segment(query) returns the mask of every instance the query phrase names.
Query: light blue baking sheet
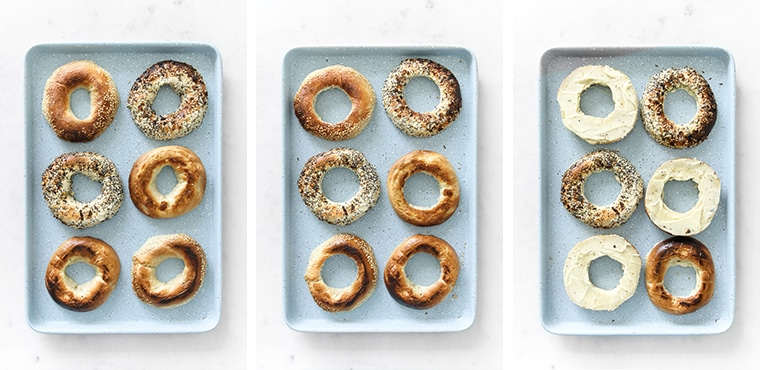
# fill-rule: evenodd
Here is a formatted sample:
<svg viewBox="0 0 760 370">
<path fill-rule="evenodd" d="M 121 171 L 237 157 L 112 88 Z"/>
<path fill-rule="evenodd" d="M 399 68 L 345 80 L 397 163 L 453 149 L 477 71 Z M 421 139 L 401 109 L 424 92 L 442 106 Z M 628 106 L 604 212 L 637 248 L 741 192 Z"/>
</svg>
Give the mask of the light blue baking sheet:
<svg viewBox="0 0 760 370">
<path fill-rule="evenodd" d="M 726 331 L 733 324 L 735 305 L 735 70 L 733 57 L 726 50 L 712 47 L 691 47 L 612 48 L 559 48 L 548 50 L 540 61 L 539 101 L 540 153 L 540 284 L 541 318 L 543 326 L 551 333 L 573 335 L 686 335 L 713 334 Z M 574 218 L 560 203 L 560 184 L 563 173 L 572 163 L 590 151 L 602 148 L 615 150 L 633 163 L 643 177 L 645 186 L 658 166 L 667 160 L 679 157 L 694 157 L 708 163 L 721 178 L 721 194 L 719 208 L 710 226 L 695 237 L 711 250 L 716 270 L 716 283 L 714 296 L 708 304 L 694 313 L 677 316 L 660 311 L 650 301 L 646 292 L 643 266 L 647 253 L 657 243 L 669 237 L 651 222 L 645 212 L 643 198 L 632 217 L 619 228 L 605 230 L 593 228 Z M 707 140 L 693 149 L 671 149 L 658 144 L 645 132 L 639 117 L 633 130 L 621 141 L 606 145 L 590 145 L 563 127 L 556 96 L 560 83 L 574 68 L 591 64 L 606 64 L 625 73 L 631 79 L 640 100 L 645 85 L 653 75 L 667 68 L 692 66 L 706 78 L 715 96 L 718 108 L 717 121 Z M 612 312 L 586 310 L 573 304 L 565 294 L 562 271 L 566 255 L 576 243 L 591 236 L 612 233 L 623 236 L 635 246 L 642 257 L 641 277 L 635 295 Z M 680 90 L 667 98 L 665 104 L 666 114 L 677 122 L 687 122 L 696 111 L 693 98 Z M 619 188 L 611 175 L 606 179 L 592 176 L 587 184 L 587 196 L 599 203 L 613 200 Z M 600 89 L 591 90 L 582 98 L 581 107 L 586 113 L 600 116 L 612 109 L 611 97 Z M 690 201 L 696 199 L 696 190 L 686 182 L 675 182 L 670 191 L 666 186 L 666 202 L 683 210 L 690 208 Z M 672 289 L 685 296 L 694 285 L 693 269 L 674 267 L 665 280 Z M 601 258 L 598 266 L 593 265 L 592 276 L 599 285 L 613 286 L 620 269 Z"/>
<path fill-rule="evenodd" d="M 477 280 L 477 212 L 476 208 L 477 168 L 477 67 L 474 55 L 466 49 L 455 47 L 304 47 L 291 50 L 284 57 L 283 70 L 284 194 L 283 280 L 285 321 L 293 330 L 315 332 L 439 332 L 464 330 L 472 324 L 476 310 Z M 416 138 L 405 135 L 393 125 L 382 107 L 381 89 L 387 76 L 403 59 L 413 57 L 428 58 L 442 64 L 453 72 L 460 83 L 463 105 L 460 115 L 452 125 L 438 135 L 427 138 Z M 311 156 L 338 146 L 346 146 L 360 150 L 376 168 L 382 185 L 380 198 L 376 206 L 359 220 L 345 227 L 331 225 L 318 220 L 303 203 L 297 187 L 297 181 L 304 164 Z M 314 70 L 335 64 L 342 64 L 356 69 L 366 77 L 374 88 L 377 101 L 372 119 L 364 131 L 354 139 L 334 142 L 312 136 L 301 127 L 293 112 L 293 97 L 306 75 Z M 430 227 L 417 227 L 404 222 L 396 216 L 388 200 L 386 182 L 389 167 L 401 156 L 415 149 L 433 150 L 447 156 L 457 172 L 461 189 L 461 201 L 455 214 L 443 224 Z M 371 297 L 359 307 L 349 312 L 331 313 L 324 311 L 314 303 L 303 278 L 311 250 L 333 235 L 342 232 L 353 233 L 365 239 L 373 247 L 379 270 L 378 285 Z M 436 235 L 449 242 L 459 254 L 461 268 L 459 278 L 452 292 L 441 304 L 426 310 L 414 310 L 396 303 L 388 293 L 383 282 L 383 270 L 392 250 L 406 238 L 417 233 Z M 324 92 L 317 100 L 317 111 L 328 121 L 337 122 L 347 115 L 351 107 L 345 94 L 335 89 Z M 434 84 L 425 79 L 414 79 L 405 91 L 411 107 L 418 110 L 430 109 L 436 105 L 439 93 Z M 347 286 L 355 276 L 356 267 L 347 259 L 331 258 L 323 271 L 326 280 L 332 277 L 335 286 Z M 438 263 L 421 252 L 419 260 L 406 266 L 410 278 L 425 284 L 432 283 L 437 277 Z M 347 174 L 336 175 L 334 180 L 326 179 L 325 191 L 337 201 L 347 199 L 355 188 L 356 180 L 346 169 Z M 414 183 L 411 178 L 406 190 L 412 204 L 431 204 L 435 198 L 428 196 L 437 183 L 423 180 Z"/>
<path fill-rule="evenodd" d="M 26 133 L 26 252 L 27 321 L 32 329 L 46 333 L 183 333 L 209 331 L 216 326 L 220 318 L 222 290 L 222 168 L 221 164 L 222 126 L 222 66 L 220 53 L 210 45 L 191 43 L 158 43 L 130 44 L 95 43 L 91 44 L 43 44 L 34 46 L 28 50 L 25 61 Z M 129 91 L 134 81 L 151 65 L 166 58 L 190 63 L 201 73 L 207 86 L 209 97 L 208 111 L 201 126 L 186 137 L 162 142 L 147 138 L 132 121 L 126 103 Z M 85 150 L 99 152 L 114 162 L 124 185 L 125 198 L 119 211 L 113 218 L 93 227 L 77 230 L 64 225 L 52 216 L 42 196 L 41 175 L 52 160 L 64 152 Z M 117 87 L 121 101 L 115 120 L 101 136 L 89 143 L 72 143 L 61 140 L 54 133 L 41 112 L 41 105 L 45 83 L 56 68 L 68 62 L 82 59 L 92 60 L 110 73 Z M 207 183 L 204 197 L 200 205 L 188 214 L 172 219 L 152 219 L 140 213 L 130 200 L 128 189 L 128 178 L 133 163 L 144 152 L 163 145 L 183 145 L 194 151 L 203 161 L 207 174 Z M 196 239 L 206 251 L 208 266 L 206 279 L 198 294 L 187 304 L 172 309 L 160 309 L 145 304 L 136 297 L 131 286 L 131 259 L 133 254 L 150 236 L 184 232 Z M 108 242 L 118 253 L 121 264 L 121 273 L 115 290 L 103 305 L 91 312 L 76 312 L 65 310 L 52 301 L 45 287 L 44 276 L 49 259 L 60 243 L 72 236 L 92 236 Z M 176 109 L 179 97 L 168 90 L 160 92 L 154 107 L 160 114 Z M 85 199 L 95 198 L 100 189 L 93 181 L 78 182 L 75 176 L 74 190 Z M 75 91 L 72 104 L 75 113 L 88 111 L 88 99 L 86 93 L 78 98 Z M 169 171 L 162 171 L 158 186 L 172 186 Z M 160 273 L 178 272 L 181 264 L 168 265 L 159 269 Z"/>
</svg>

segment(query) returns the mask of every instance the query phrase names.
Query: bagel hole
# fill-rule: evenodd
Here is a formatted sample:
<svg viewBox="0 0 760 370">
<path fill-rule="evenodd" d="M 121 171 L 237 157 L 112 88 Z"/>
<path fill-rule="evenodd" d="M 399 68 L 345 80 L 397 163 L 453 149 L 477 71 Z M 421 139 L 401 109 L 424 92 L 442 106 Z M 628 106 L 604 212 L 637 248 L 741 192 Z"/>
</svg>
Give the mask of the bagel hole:
<svg viewBox="0 0 760 370">
<path fill-rule="evenodd" d="M 410 109 L 417 112 L 429 112 L 434 110 L 440 102 L 441 94 L 440 88 L 436 85 L 434 81 L 429 78 L 420 76 L 412 78 L 406 85 L 404 89 L 404 97 Z"/>
<path fill-rule="evenodd" d="M 81 174 L 75 174 L 72 178 L 72 189 L 74 197 L 77 201 L 85 203 L 92 201 L 102 192 L 102 184 L 89 178 L 85 175 Z"/>
<path fill-rule="evenodd" d="M 167 114 L 178 110 L 181 102 L 181 97 L 168 85 L 162 85 L 159 89 L 157 93 L 156 97 L 152 105 L 152 109 L 156 112 L 157 115 L 162 116 Z"/>
<path fill-rule="evenodd" d="M 314 109 L 321 119 L 325 122 L 333 124 L 341 122 L 347 118 L 352 109 L 352 104 L 348 95 L 342 89 L 335 87 L 331 87 L 319 93 L 316 98 Z"/>
<path fill-rule="evenodd" d="M 327 198 L 334 202 L 343 202 L 350 199 L 353 195 L 357 193 L 359 188 L 359 181 L 357 175 L 349 169 L 344 167 L 337 167 L 328 171 L 324 176 L 322 183 L 322 188 L 324 193 Z"/>
<path fill-rule="evenodd" d="M 439 262 L 431 253 L 421 252 L 415 254 L 410 257 L 404 269 L 407 277 L 417 285 L 428 286 L 436 282 L 441 277 L 441 270 Z"/>
<path fill-rule="evenodd" d="M 607 86 L 594 84 L 590 86 L 581 94 L 580 101 L 580 106 L 581 110 L 585 115 L 603 118 L 607 116 L 615 109 L 615 105 L 610 88 Z"/>
<path fill-rule="evenodd" d="M 601 289 L 610 290 L 618 286 L 623 275 L 623 271 L 621 263 L 607 256 L 602 256 L 592 261 L 589 266 L 589 277 L 592 284 Z"/>
<path fill-rule="evenodd" d="M 173 258 L 168 258 L 161 262 L 156 268 L 156 278 L 160 281 L 165 283 L 168 282 L 180 274 L 183 270 L 185 266 L 183 260 L 179 258 L 171 257 Z"/>
<path fill-rule="evenodd" d="M 679 297 L 687 297 L 693 294 L 696 288 L 696 271 L 691 263 L 685 262 L 675 262 L 680 264 L 670 266 L 666 272 L 663 283 L 666 290 L 672 295 Z"/>
<path fill-rule="evenodd" d="M 77 283 L 77 284 L 81 285 L 91 280 L 95 277 L 96 273 L 95 269 L 87 263 L 80 261 L 69 265 L 65 270 L 65 274 Z"/>
<path fill-rule="evenodd" d="M 663 189 L 663 200 L 670 209 L 677 212 L 685 212 L 690 210 L 696 205 L 699 193 L 696 183 L 692 180 L 681 181 L 677 180 L 670 180 L 665 185 Z"/>
<path fill-rule="evenodd" d="M 71 94 L 69 99 L 69 103 L 71 110 L 75 117 L 81 120 L 85 119 L 90 115 L 91 107 L 91 100 L 89 91 L 84 88 L 76 88 Z"/>
<path fill-rule="evenodd" d="M 607 205 L 611 204 L 616 200 L 622 189 L 621 185 L 617 180 L 613 172 L 606 170 L 592 173 L 587 179 L 584 185 L 584 194 L 589 201 L 597 205 Z"/>
<path fill-rule="evenodd" d="M 678 89 L 667 94 L 666 94 L 663 105 L 665 115 L 675 124 L 680 125 L 690 122 L 697 115 L 697 107 L 695 98 L 690 95 L 685 89 Z"/>
<path fill-rule="evenodd" d="M 344 288 L 349 286 L 357 279 L 358 269 L 356 262 L 347 256 L 342 254 L 335 254 L 326 260 L 322 268 L 321 275 L 323 280 L 328 286 L 336 288 Z"/>
<path fill-rule="evenodd" d="M 438 200 L 440 192 L 440 187 L 438 181 L 432 176 L 426 173 L 420 173 L 416 173 L 409 177 L 404 185 L 403 192 L 407 203 L 416 207 L 425 209 L 434 206 Z"/>
<path fill-rule="evenodd" d="M 174 169 L 170 166 L 164 166 L 160 171 L 157 176 L 155 181 L 157 190 L 162 194 L 165 195 L 169 194 L 175 188 L 178 183 Z"/>
</svg>

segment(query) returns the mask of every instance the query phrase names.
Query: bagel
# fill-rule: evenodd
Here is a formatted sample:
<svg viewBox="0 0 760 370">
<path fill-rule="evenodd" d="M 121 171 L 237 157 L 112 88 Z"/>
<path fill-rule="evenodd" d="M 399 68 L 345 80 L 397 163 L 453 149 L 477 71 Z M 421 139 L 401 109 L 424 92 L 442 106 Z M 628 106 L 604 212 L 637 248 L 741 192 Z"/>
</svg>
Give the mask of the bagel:
<svg viewBox="0 0 760 370">
<path fill-rule="evenodd" d="M 389 257 L 384 270 L 384 280 L 387 290 L 394 299 L 404 306 L 419 310 L 431 308 L 441 303 L 448 295 L 456 284 L 460 269 L 459 260 L 456 252 L 451 245 L 442 239 L 431 235 L 416 234 L 408 238 L 396 247 Z M 427 286 L 421 286 L 408 279 L 404 268 L 413 255 L 420 252 L 429 253 L 439 261 L 441 273 L 437 281 Z"/>
<path fill-rule="evenodd" d="M 688 148 L 693 147 L 705 141 L 713 128 L 717 118 L 717 105 L 712 91 L 708 82 L 701 74 L 691 67 L 683 68 L 669 68 L 653 76 L 645 87 L 642 98 L 641 114 L 643 126 L 652 138 L 658 143 L 671 148 Z M 693 119 L 687 123 L 679 125 L 670 120 L 664 113 L 664 102 L 667 94 L 678 89 L 683 89 L 696 99 L 697 112 Z"/>
<path fill-rule="evenodd" d="M 164 146 L 150 150 L 139 157 L 134 163 L 129 178 L 130 197 L 134 205 L 144 214 L 153 218 L 174 218 L 188 213 L 200 204 L 204 196 L 206 184 L 206 175 L 205 168 L 200 158 L 191 150 L 182 146 Z M 177 182 L 174 188 L 167 194 L 161 194 L 156 185 L 156 180 L 163 167 L 171 167 Z"/>
<path fill-rule="evenodd" d="M 74 228 L 81 229 L 96 225 L 114 216 L 120 208 L 124 197 L 123 185 L 115 166 L 113 162 L 101 154 L 90 152 L 70 152 L 61 155 L 54 159 L 42 174 L 42 187 L 43 197 L 54 217 L 66 225 Z M 97 197 L 88 202 L 81 202 L 74 198 L 74 192 L 72 188 L 72 179 L 75 174 L 81 174 L 102 184 L 102 191 Z"/>
<path fill-rule="evenodd" d="M 120 101 L 116 85 L 108 72 L 92 61 L 80 60 L 68 63 L 56 69 L 46 82 L 42 103 L 42 112 L 55 133 L 61 139 L 72 142 L 88 142 L 97 138 L 110 126 L 117 112 Z M 80 88 L 87 89 L 90 99 L 90 111 L 87 117 L 80 119 L 72 112 L 70 103 L 71 93 Z"/>
<path fill-rule="evenodd" d="M 580 307 L 592 310 L 598 310 L 611 311 L 616 309 L 633 295 L 637 289 L 642 263 L 641 258 L 637 250 L 631 243 L 621 236 L 611 234 L 592 236 L 576 244 L 568 254 L 564 265 L 563 272 L 565 291 L 572 302 Z M 592 283 L 589 277 L 589 267 L 593 261 L 602 256 L 606 256 L 620 263 L 624 272 L 615 288 L 609 290 L 598 287 Z"/>
<path fill-rule="evenodd" d="M 359 306 L 368 299 L 376 287 L 378 276 L 378 270 L 373 250 L 369 244 L 361 238 L 352 234 L 342 233 L 333 236 L 322 243 L 311 252 L 304 278 L 314 300 L 320 308 L 330 312 L 350 311 Z M 349 286 L 342 288 L 337 288 L 326 285 L 322 277 L 322 270 L 326 261 L 335 254 L 342 254 L 353 260 L 357 266 L 357 277 Z"/>
<path fill-rule="evenodd" d="M 185 304 L 195 297 L 204 282 L 207 268 L 207 262 L 204 250 L 196 240 L 185 234 L 168 234 L 151 237 L 135 253 L 132 258 L 132 287 L 137 297 L 142 301 L 150 305 L 160 308 L 171 308 Z M 171 258 L 177 258 L 183 261 L 184 265 L 183 270 L 176 276 L 166 282 L 159 280 L 156 274 L 158 266 L 164 261 Z"/>
<path fill-rule="evenodd" d="M 570 166 L 565 172 L 562 178 L 560 199 L 565 208 L 575 217 L 589 226 L 608 229 L 618 227 L 627 221 L 635 211 L 643 195 L 643 179 L 632 163 L 612 150 L 597 150 L 587 154 Z M 587 199 L 584 192 L 585 182 L 591 174 L 603 170 L 609 170 L 615 175 L 615 179 L 621 184 L 621 191 L 617 197 L 610 205 L 602 206 L 594 204 Z"/>
<path fill-rule="evenodd" d="M 588 65 L 577 68 L 566 77 L 561 84 L 557 93 L 557 100 L 559 104 L 563 123 L 566 128 L 590 144 L 607 144 L 621 140 L 633 129 L 638 115 L 638 98 L 634 87 L 629 78 L 622 72 L 606 65 Z M 581 111 L 580 102 L 582 93 L 594 84 L 608 87 L 611 91 L 614 104 L 614 110 L 604 117 L 589 116 Z"/>
<path fill-rule="evenodd" d="M 710 251 L 706 246 L 694 238 L 682 236 L 674 236 L 659 243 L 647 254 L 646 271 L 646 284 L 648 296 L 653 304 L 662 311 L 676 315 L 680 315 L 694 312 L 708 304 L 714 294 L 716 272 Z M 695 287 L 689 295 L 685 297 L 676 296 L 669 292 L 664 284 L 665 276 L 669 268 L 676 265 L 694 268 L 696 273 Z"/>
<path fill-rule="evenodd" d="M 442 154 L 426 150 L 415 150 L 399 158 L 390 168 L 387 180 L 388 195 L 392 206 L 396 214 L 403 220 L 408 223 L 419 226 L 431 226 L 441 224 L 450 218 L 458 207 L 460 199 L 460 189 L 457 175 L 452 165 Z M 430 175 L 438 181 L 439 187 L 439 196 L 436 204 L 428 208 L 422 208 L 411 205 L 406 201 L 403 190 L 407 180 L 416 173 L 425 173 Z"/>
<path fill-rule="evenodd" d="M 132 119 L 144 134 L 151 139 L 164 141 L 183 137 L 189 134 L 199 127 L 203 121 L 208 108 L 208 92 L 202 76 L 194 67 L 186 63 L 170 60 L 166 60 L 153 64 L 136 79 L 131 88 L 128 96 L 127 103 Z M 160 88 L 167 85 L 181 98 L 178 110 L 159 116 L 152 107 Z"/>
<path fill-rule="evenodd" d="M 353 223 L 375 206 L 379 198 L 381 185 L 375 168 L 360 151 L 348 148 L 335 148 L 311 157 L 305 164 L 300 174 L 298 182 L 299 192 L 305 204 L 317 218 L 330 224 L 343 226 Z M 326 197 L 322 188 L 322 182 L 327 172 L 336 167 L 344 167 L 354 172 L 358 178 L 359 184 L 359 190 L 349 199 L 343 202 L 335 202 Z"/>
<path fill-rule="evenodd" d="M 374 91 L 368 80 L 360 73 L 352 68 L 340 65 L 334 65 L 314 71 L 307 75 L 298 90 L 294 98 L 294 110 L 297 118 L 304 129 L 313 135 L 329 140 L 345 140 L 353 138 L 363 131 L 371 119 L 376 101 Z M 345 119 L 337 123 L 332 124 L 324 121 L 315 110 L 316 97 L 322 92 L 332 88 L 338 88 L 347 94 L 352 104 L 352 109 Z"/>
<path fill-rule="evenodd" d="M 696 159 L 686 158 L 676 158 L 665 162 L 656 169 L 647 186 L 645 197 L 645 210 L 650 219 L 658 228 L 672 235 L 696 235 L 708 227 L 716 213 L 719 205 L 721 186 L 720 180 L 715 171 L 707 164 Z M 689 210 L 685 212 L 677 212 L 668 207 L 664 200 L 664 187 L 671 180 L 683 181 L 692 180 L 696 183 L 699 194 L 696 204 Z"/>
<path fill-rule="evenodd" d="M 71 237 L 62 243 L 56 250 L 50 260 L 45 273 L 45 286 L 52 299 L 62 307 L 73 311 L 84 312 L 93 310 L 101 306 L 109 297 L 118 282 L 121 266 L 117 253 L 110 245 L 99 239 L 91 237 Z M 66 271 L 68 267 L 81 262 L 94 268 L 95 275 L 88 281 L 80 284 L 70 277 Z"/>
<path fill-rule="evenodd" d="M 448 69 L 442 65 L 431 60 L 422 58 L 405 59 L 393 69 L 385 81 L 382 91 L 382 99 L 385 110 L 394 125 L 407 135 L 417 137 L 429 137 L 439 133 L 451 125 L 457 118 L 462 107 L 462 98 L 459 83 L 455 75 Z M 408 82 L 415 77 L 425 77 L 430 79 L 438 86 L 441 95 L 437 106 L 430 112 L 416 112 L 409 107 L 404 95 L 404 90 Z"/>
</svg>

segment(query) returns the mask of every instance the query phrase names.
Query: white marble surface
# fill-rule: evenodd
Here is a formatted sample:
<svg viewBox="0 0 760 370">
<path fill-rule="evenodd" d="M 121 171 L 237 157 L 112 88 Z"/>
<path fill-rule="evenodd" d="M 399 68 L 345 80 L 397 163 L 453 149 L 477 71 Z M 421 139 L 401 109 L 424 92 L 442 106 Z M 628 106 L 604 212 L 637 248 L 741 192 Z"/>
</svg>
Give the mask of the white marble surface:
<svg viewBox="0 0 760 370">
<path fill-rule="evenodd" d="M 226 369 L 243 368 L 246 363 L 246 212 L 245 203 L 246 195 L 245 182 L 238 177 L 246 172 L 246 4 L 244 0 L 207 2 L 197 1 L 160 1 L 136 0 L 131 2 L 54 1 L 20 2 L 0 13 L 0 39 L 4 40 L 0 53 L 0 73 L 4 86 L 0 91 L 0 109 L 3 113 L 0 125 L 0 146 L 3 157 L 7 158 L 2 176 L 3 190 L 0 194 L 0 201 L 8 211 L 0 215 L 0 230 L 4 237 L 3 252 L 7 257 L 0 259 L 0 279 L 6 282 L 0 307 L 0 368 L 48 369 L 57 368 L 100 369 L 183 368 Z M 151 42 L 190 41 L 208 43 L 216 46 L 222 55 L 224 72 L 224 223 L 224 263 L 222 317 L 218 327 L 208 333 L 189 335 L 46 335 L 33 332 L 25 322 L 24 249 L 24 105 L 23 64 L 26 51 L 35 44 L 53 42 L 117 42 Z"/>
<path fill-rule="evenodd" d="M 282 1 L 258 2 L 255 23 L 257 35 L 256 56 L 257 183 L 256 280 L 255 335 L 249 335 L 249 341 L 255 340 L 256 368 L 267 369 L 493 369 L 502 367 L 502 190 L 500 182 L 502 161 L 502 1 L 430 1 L 384 1 L 362 2 L 360 7 L 355 1 Z M 320 334 L 295 332 L 288 328 L 283 319 L 281 234 L 282 190 L 281 66 L 285 52 L 296 46 L 333 46 L 404 46 L 427 45 L 463 46 L 472 50 L 478 59 L 479 83 L 478 217 L 479 221 L 478 244 L 478 303 L 476 320 L 471 328 L 463 332 L 431 334 Z"/>
<path fill-rule="evenodd" d="M 752 263 L 760 257 L 760 250 L 752 233 L 760 218 L 754 210 L 759 198 L 752 195 L 756 188 L 755 141 L 759 131 L 754 110 L 760 95 L 757 82 L 760 78 L 760 55 L 753 40 L 760 30 L 756 17 L 760 10 L 757 2 L 667 1 L 644 1 L 634 2 L 627 8 L 604 1 L 517 1 L 512 19 L 505 19 L 505 24 L 515 23 L 513 80 L 514 114 L 505 124 L 513 126 L 513 138 L 504 144 L 514 146 L 512 168 L 515 175 L 513 198 L 513 285 L 507 289 L 513 292 L 511 351 L 505 362 L 521 369 L 570 369 L 687 368 L 692 369 L 725 368 L 745 368 L 760 341 L 760 320 L 754 309 L 759 302 L 754 282 L 759 278 Z M 726 333 L 712 336 L 612 337 L 556 336 L 548 333 L 541 328 L 538 289 L 538 213 L 523 210 L 538 210 L 538 94 L 538 78 L 540 57 L 548 48 L 564 46 L 663 46 L 667 45 L 707 45 L 725 48 L 734 55 L 737 73 L 736 163 L 737 183 L 736 227 L 737 235 L 736 314 L 734 324 Z"/>
</svg>

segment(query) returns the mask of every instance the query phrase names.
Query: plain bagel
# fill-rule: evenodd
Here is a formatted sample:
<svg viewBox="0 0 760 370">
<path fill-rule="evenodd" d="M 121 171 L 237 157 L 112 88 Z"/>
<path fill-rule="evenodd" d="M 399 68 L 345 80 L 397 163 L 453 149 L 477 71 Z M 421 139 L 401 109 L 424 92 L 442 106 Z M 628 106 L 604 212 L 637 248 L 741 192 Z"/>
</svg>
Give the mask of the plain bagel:
<svg viewBox="0 0 760 370">
<path fill-rule="evenodd" d="M 359 306 L 368 299 L 376 287 L 378 276 L 378 270 L 373 250 L 365 240 L 355 235 L 346 233 L 340 233 L 329 238 L 311 252 L 304 278 L 312 297 L 319 307 L 329 312 L 349 311 Z M 326 284 L 322 276 L 322 270 L 326 261 L 335 254 L 343 254 L 355 262 L 357 267 L 357 276 L 351 284 L 343 288 L 335 288 Z"/>
<path fill-rule="evenodd" d="M 112 122 L 116 114 L 120 101 L 116 85 L 108 72 L 92 61 L 82 60 L 68 63 L 55 70 L 46 83 L 42 103 L 42 112 L 57 136 L 64 140 L 72 142 L 89 142 L 98 137 Z M 87 117 L 80 119 L 75 116 L 71 109 L 70 100 L 72 92 L 80 88 L 86 89 L 89 93 L 90 99 L 90 111 Z"/>
<path fill-rule="evenodd" d="M 304 129 L 315 136 L 330 140 L 346 140 L 357 136 L 368 124 L 373 114 L 376 100 L 374 91 L 368 80 L 360 73 L 352 68 L 340 65 L 334 65 L 314 71 L 307 75 L 296 93 L 293 104 L 295 115 Z M 329 123 L 324 121 L 315 110 L 315 103 L 318 95 L 322 92 L 332 88 L 338 88 L 347 94 L 352 104 L 351 111 L 345 119 L 337 123 Z"/>
<path fill-rule="evenodd" d="M 710 251 L 706 246 L 694 238 L 682 236 L 676 236 L 665 240 L 654 246 L 647 255 L 646 268 L 646 287 L 649 298 L 656 307 L 670 314 L 680 315 L 693 312 L 705 306 L 712 298 L 715 287 L 716 271 Z M 694 288 L 688 296 L 682 297 L 672 294 L 665 286 L 664 282 L 667 271 L 670 267 L 676 265 L 680 266 L 693 267 L 696 272 L 696 280 Z"/>
<path fill-rule="evenodd" d="M 165 146 L 150 150 L 139 157 L 134 163 L 129 178 L 130 197 L 134 205 L 145 215 L 155 218 L 171 218 L 183 215 L 191 211 L 201 203 L 205 192 L 206 184 L 206 175 L 205 168 L 200 158 L 191 150 L 182 146 Z M 174 188 L 167 194 L 161 194 L 156 185 L 156 180 L 163 167 L 172 167 L 177 183 Z"/>
<path fill-rule="evenodd" d="M 419 226 L 431 226 L 441 224 L 450 218 L 458 207 L 460 199 L 460 190 L 458 178 L 452 165 L 444 155 L 436 152 L 425 150 L 415 150 L 399 158 L 392 166 L 389 171 L 387 181 L 388 195 L 392 206 L 396 214 L 403 220 L 408 223 Z M 425 173 L 435 178 L 439 185 L 439 195 L 436 204 L 428 208 L 417 207 L 408 203 L 404 194 L 404 187 L 408 179 L 416 173 Z"/>
<path fill-rule="evenodd" d="M 171 308 L 185 304 L 195 297 L 203 284 L 206 275 L 207 263 L 205 252 L 199 243 L 189 235 L 183 234 L 168 234 L 151 237 L 135 253 L 132 258 L 132 289 L 140 300 L 150 305 L 161 308 Z M 157 274 L 157 268 L 161 263 L 170 258 L 177 258 L 183 261 L 184 266 L 181 272 L 170 280 L 165 282 L 158 279 Z"/>
<path fill-rule="evenodd" d="M 384 279 L 387 290 L 394 299 L 404 306 L 419 310 L 431 308 L 441 303 L 453 289 L 458 279 L 460 268 L 459 259 L 453 247 L 443 239 L 430 235 L 416 234 L 406 239 L 394 249 L 387 262 L 384 272 Z M 439 277 L 433 284 L 426 286 L 418 285 L 408 278 L 405 269 L 406 264 L 413 255 L 420 252 L 430 254 L 436 258 L 439 262 L 441 272 Z"/>
<path fill-rule="evenodd" d="M 93 310 L 101 306 L 108 298 L 114 289 L 118 281 L 121 267 L 118 255 L 110 245 L 99 239 L 91 237 L 71 237 L 65 241 L 58 247 L 49 261 L 45 276 L 45 284 L 48 292 L 54 301 L 68 310 L 83 312 Z M 96 273 L 89 281 L 79 284 L 66 273 L 68 267 L 80 262 L 91 266 Z"/>
</svg>

